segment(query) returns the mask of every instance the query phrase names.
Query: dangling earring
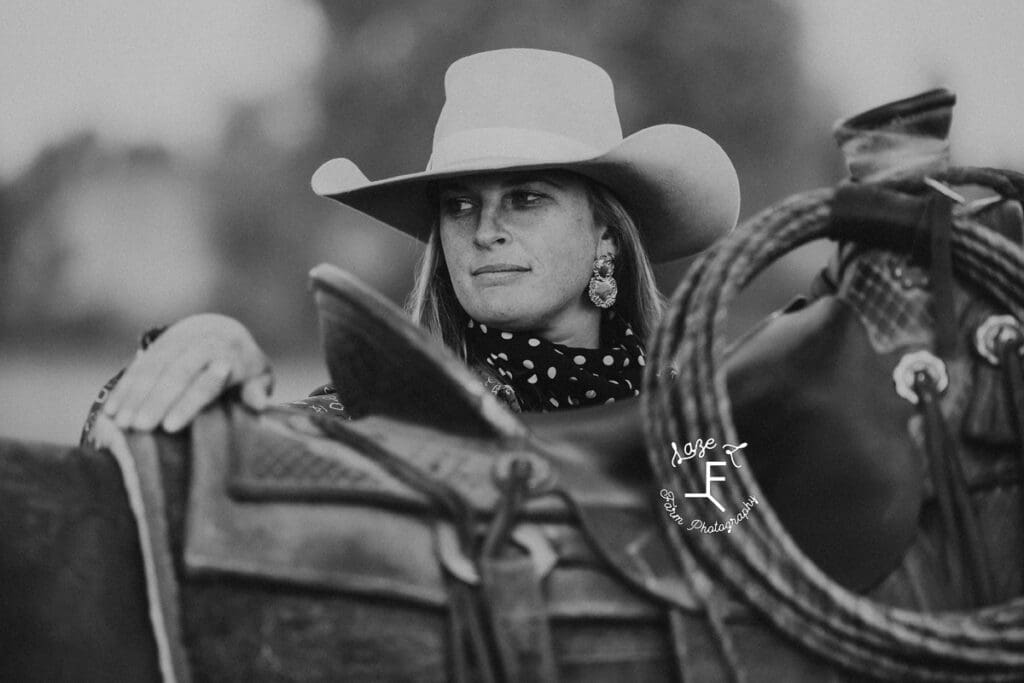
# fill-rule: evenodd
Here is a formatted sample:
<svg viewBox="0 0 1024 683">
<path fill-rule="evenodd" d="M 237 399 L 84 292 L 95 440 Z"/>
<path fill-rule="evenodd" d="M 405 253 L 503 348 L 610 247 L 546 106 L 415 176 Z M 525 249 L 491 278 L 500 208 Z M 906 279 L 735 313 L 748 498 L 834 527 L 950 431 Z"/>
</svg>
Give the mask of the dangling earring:
<svg viewBox="0 0 1024 683">
<path fill-rule="evenodd" d="M 614 255 L 602 255 L 595 259 L 591 278 L 589 282 L 588 291 L 590 299 L 596 307 L 604 309 L 610 308 L 616 302 L 617 290 L 617 283 L 613 276 L 614 268 Z"/>
</svg>

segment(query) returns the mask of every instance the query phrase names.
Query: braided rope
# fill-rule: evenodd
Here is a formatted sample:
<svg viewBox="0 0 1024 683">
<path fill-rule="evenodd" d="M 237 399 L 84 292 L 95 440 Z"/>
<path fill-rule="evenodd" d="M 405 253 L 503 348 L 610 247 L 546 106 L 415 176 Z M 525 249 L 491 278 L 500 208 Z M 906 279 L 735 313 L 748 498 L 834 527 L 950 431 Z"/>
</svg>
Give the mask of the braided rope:
<svg viewBox="0 0 1024 683">
<path fill-rule="evenodd" d="M 767 504 L 730 534 L 689 533 L 665 517 L 666 530 L 675 551 L 694 560 L 791 638 L 828 660 L 863 674 L 917 680 L 1006 680 L 1024 677 L 1024 598 L 966 613 L 920 613 L 879 604 L 852 593 L 832 581 L 803 554 Z M 719 443 L 739 443 L 726 386 L 724 330 L 728 304 L 758 273 L 784 254 L 808 242 L 829 236 L 832 188 L 796 195 L 746 221 L 715 249 L 700 258 L 677 289 L 650 352 L 643 390 L 651 467 L 662 486 L 679 491 L 702 491 L 705 482 L 695 460 L 673 469 L 664 454 L 666 444 L 711 437 Z M 989 295 L 1018 319 L 1024 319 L 1024 251 L 1004 238 L 968 220 L 957 220 L 952 237 L 954 273 Z M 957 184 L 986 185 L 1013 199 L 1024 197 L 1024 176 L 990 169 L 952 169 L 940 179 Z M 720 489 L 727 509 L 736 509 L 750 496 L 765 501 L 749 467 L 736 470 Z M 713 510 L 714 521 L 725 522 L 730 514 Z M 696 504 L 680 496 L 680 508 Z M 756 453 L 756 443 L 745 450 Z"/>
</svg>

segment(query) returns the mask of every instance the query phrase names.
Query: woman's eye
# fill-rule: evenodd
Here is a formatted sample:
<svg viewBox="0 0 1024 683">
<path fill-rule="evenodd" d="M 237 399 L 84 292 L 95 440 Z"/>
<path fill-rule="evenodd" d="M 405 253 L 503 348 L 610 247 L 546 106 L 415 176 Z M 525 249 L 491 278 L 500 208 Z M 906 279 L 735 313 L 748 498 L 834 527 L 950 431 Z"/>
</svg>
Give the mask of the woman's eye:
<svg viewBox="0 0 1024 683">
<path fill-rule="evenodd" d="M 472 201 L 462 197 L 450 197 L 442 199 L 442 211 L 447 215 L 455 216 L 464 214 L 473 209 Z"/>
<path fill-rule="evenodd" d="M 544 198 L 543 194 L 527 190 L 515 190 L 509 194 L 510 203 L 514 206 L 521 207 L 529 207 L 539 204 Z"/>
</svg>

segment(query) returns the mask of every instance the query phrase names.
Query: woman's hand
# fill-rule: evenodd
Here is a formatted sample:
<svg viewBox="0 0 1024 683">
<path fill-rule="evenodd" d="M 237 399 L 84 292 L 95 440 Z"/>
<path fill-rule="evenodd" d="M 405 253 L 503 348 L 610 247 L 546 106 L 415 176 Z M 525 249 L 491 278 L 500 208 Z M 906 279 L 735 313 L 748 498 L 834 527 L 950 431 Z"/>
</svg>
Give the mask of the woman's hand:
<svg viewBox="0 0 1024 683">
<path fill-rule="evenodd" d="M 103 411 L 122 429 L 151 430 L 160 424 L 167 432 L 175 432 L 189 424 L 203 408 L 229 387 L 241 385 L 241 400 L 258 411 L 265 407 L 272 381 L 268 361 L 247 329 L 235 319 L 215 314 L 202 314 L 185 318 L 164 331 L 145 351 L 141 351 L 127 369 L 104 404 Z"/>
</svg>

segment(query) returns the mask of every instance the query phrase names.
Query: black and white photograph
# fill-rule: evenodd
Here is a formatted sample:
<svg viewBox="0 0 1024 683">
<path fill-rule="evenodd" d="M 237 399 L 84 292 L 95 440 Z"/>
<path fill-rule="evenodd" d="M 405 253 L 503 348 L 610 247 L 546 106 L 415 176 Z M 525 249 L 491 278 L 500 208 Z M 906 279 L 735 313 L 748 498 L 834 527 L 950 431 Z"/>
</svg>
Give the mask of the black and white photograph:
<svg viewBox="0 0 1024 683">
<path fill-rule="evenodd" d="M 99 0 L 89 3 L 13 0 L 0 9 L 0 622 L 0 681 L 189 683 L 234 681 L 466 683 L 1024 681 L 1024 4 L 1011 0 L 688 0 L 541 2 L 289 0 Z"/>
</svg>

